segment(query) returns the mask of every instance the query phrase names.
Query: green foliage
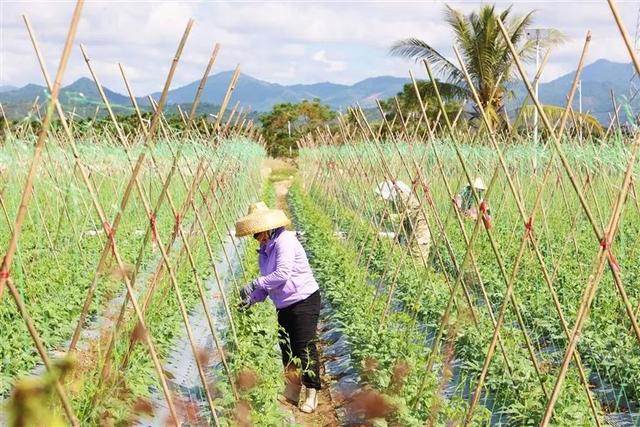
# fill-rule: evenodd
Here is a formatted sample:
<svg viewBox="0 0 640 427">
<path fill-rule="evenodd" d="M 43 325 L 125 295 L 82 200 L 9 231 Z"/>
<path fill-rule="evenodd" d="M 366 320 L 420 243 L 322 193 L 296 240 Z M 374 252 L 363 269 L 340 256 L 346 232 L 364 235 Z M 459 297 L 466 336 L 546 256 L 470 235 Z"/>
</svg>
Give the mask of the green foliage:
<svg viewBox="0 0 640 427">
<path fill-rule="evenodd" d="M 321 160 L 344 166 L 346 160 L 356 158 L 367 175 L 326 168 L 319 171 L 309 196 L 317 208 L 331 218 L 334 228 L 327 227 L 330 234 L 336 229 L 348 233 L 345 244 L 361 254 L 360 268 L 369 267 L 363 274 L 374 283 L 389 266 L 398 266 L 397 272 L 388 272 L 386 278 L 396 277 L 396 290 L 390 304 L 398 313 L 389 324 L 400 330 L 408 330 L 402 316 L 412 316 L 428 331 L 438 327 L 450 291 L 444 278 L 453 286 L 459 276 L 449 257 L 461 262 L 468 248 L 451 210 L 451 198 L 433 155 L 437 153 L 442 162 L 442 171 L 453 191 L 459 191 L 463 184 L 461 166 L 450 142 L 443 140 L 425 144 L 377 144 L 361 143 L 301 150 L 299 161 L 302 169 Z M 501 333 L 501 339 L 513 373 L 511 377 L 500 347 L 496 348 L 485 384 L 482 407 L 477 409 L 505 415 L 509 425 L 538 425 L 548 400 L 539 383 L 549 392 L 553 387 L 568 342 L 538 260 L 528 245 L 523 255 L 514 286 L 524 328 L 509 303 Z M 482 230 L 474 243 L 473 252 L 486 295 L 482 292 L 470 262 L 463 266 L 462 275 L 477 318 L 477 325 L 469 321 L 468 301 L 460 289 L 456 295 L 457 305 L 445 325 L 442 347 L 443 359 L 436 359 L 434 373 L 425 373 L 425 392 L 433 392 L 445 376 L 446 354 L 453 354 L 459 365 L 460 382 L 452 397 L 441 401 L 427 399 L 421 408 L 442 418 L 443 424 L 465 412 L 469 399 L 463 390 L 476 384 L 493 334 L 492 322 L 487 309 L 490 304 L 496 313 L 504 299 L 506 282 L 497 264 L 493 244 L 499 253 L 506 269 L 510 273 L 521 243 L 523 228 L 522 219 L 505 177 L 500 174 L 488 201 L 491 208 L 493 245 Z M 559 161 L 555 159 L 543 195 L 544 213 L 538 212 L 534 224 L 534 233 L 569 329 L 572 325 L 591 270 L 598 243 Z M 604 274 L 578 347 L 598 412 L 628 411 L 625 400 L 636 401 L 640 395 L 640 357 L 637 341 L 611 275 Z M 427 180 L 434 210 L 424 205 L 434 227 L 434 211 L 439 213 L 444 230 L 434 234 L 434 248 L 444 260 L 443 265 L 431 259 L 434 272 L 416 273 L 410 262 L 401 263 L 394 251 L 380 241 L 370 249 L 367 241 L 376 239 L 379 209 L 373 187 L 387 176 L 379 166 L 383 156 L 392 175 L 408 183 L 415 177 L 403 168 L 414 160 Z M 581 146 L 573 144 L 566 146 L 565 155 L 579 183 L 589 182 L 586 197 L 599 223 L 605 224 L 614 202 L 631 151 L 615 140 L 612 144 Z M 544 167 L 554 153 L 550 149 L 530 144 L 504 146 L 504 157 L 511 177 L 522 190 L 522 201 L 528 213 L 534 204 Z M 638 307 L 640 294 L 632 284 L 640 277 L 635 259 L 640 249 L 634 236 L 640 228 L 640 213 L 634 196 L 629 196 L 622 215 L 624 219 L 614 245 L 631 306 Z M 553 424 L 566 426 L 594 424 L 576 366 L 572 363 L 554 410 Z M 491 148 L 465 144 L 459 147 L 463 158 L 472 175 L 490 176 L 496 165 L 496 154 Z M 362 346 L 384 360 L 386 344 L 368 336 L 368 342 Z M 531 342 L 540 373 L 536 373 L 524 340 L 525 330 Z M 605 395 L 595 390 L 600 382 L 615 391 Z M 469 237 L 476 222 L 463 220 L 464 229 Z M 385 283 L 379 283 L 381 300 L 387 296 Z M 424 201 L 423 188 L 417 187 L 418 196 Z M 362 336 L 373 327 L 362 325 Z M 352 329 L 351 319 L 344 324 L 347 330 Z M 377 313 L 375 304 L 368 301 L 373 313 Z M 442 240 L 446 234 L 451 250 Z M 378 323 L 365 315 L 365 322 Z M 331 256 L 327 249 L 321 259 Z M 380 377 L 381 387 L 388 381 Z M 420 297 L 420 285 L 426 289 Z M 636 166 L 634 177 L 640 173 Z"/>
<path fill-rule="evenodd" d="M 576 137 L 581 133 L 586 138 L 591 136 L 598 137 L 604 137 L 605 130 L 595 117 L 587 113 L 571 112 L 567 119 L 565 126 L 566 130 L 564 134 L 572 137 Z M 515 127 L 522 128 L 532 128 L 535 106 L 531 105 L 526 105 L 518 115 L 518 119 L 514 124 Z M 543 109 L 552 126 L 556 129 L 558 129 L 566 108 L 549 105 L 544 105 Z M 542 135 L 548 135 L 548 132 L 544 126 L 538 126 Z"/>
<path fill-rule="evenodd" d="M 91 205 L 89 193 L 74 169 L 74 160 L 65 147 L 53 145 L 47 147 L 46 155 L 51 165 L 38 178 L 28 216 L 23 228 L 12 274 L 47 351 L 64 348 L 75 327 L 102 250 L 106 242 L 102 226 Z M 138 398 L 146 398 L 159 383 L 145 344 L 135 346 L 126 369 L 119 370 L 137 322 L 128 316 L 115 349 L 111 372 L 101 390 L 96 389 L 101 363 L 94 363 L 94 356 L 104 357 L 103 340 L 83 341 L 81 356 L 88 359 L 71 373 L 66 387 L 75 411 L 83 425 L 94 425 L 105 416 L 117 423 L 129 423 L 134 405 Z M 232 181 L 232 195 L 217 189 L 217 198 L 225 201 L 216 212 L 216 219 L 202 217 L 207 235 L 214 236 L 214 224 L 234 216 L 238 205 L 246 207 L 250 191 L 260 178 L 259 169 L 264 152 L 262 148 L 245 140 L 229 140 L 213 150 L 210 146 L 183 139 L 182 168 L 193 169 L 201 159 L 207 160 L 214 172 Z M 0 397 L 6 397 L 14 380 L 31 372 L 39 359 L 24 322 L 20 317 L 10 296 L 5 293 L 0 305 L 0 328 L 4 332 L 0 345 Z M 91 176 L 107 218 L 112 219 L 119 210 L 120 199 L 131 174 L 131 165 L 122 148 L 91 142 L 79 144 L 80 161 L 91 168 Z M 167 357 L 176 339 L 185 332 L 174 289 L 165 276 L 158 285 L 146 313 L 146 323 L 161 358 Z M 1 214 L 8 219 L 14 216 L 20 202 L 20 193 L 33 147 L 21 141 L 11 141 L 0 148 L 0 164 L 15 171 L 4 183 Z M 115 237 L 120 255 L 129 267 L 137 257 L 150 220 L 135 192 L 124 211 Z M 90 309 L 88 321 L 93 321 L 108 308 L 115 313 L 119 310 L 118 296 L 124 293 L 123 274 L 110 257 L 105 268 L 99 272 L 97 292 Z M 174 270 L 187 310 L 195 308 L 199 302 L 194 273 L 189 263 L 172 259 Z M 143 291 L 161 259 L 158 248 L 148 244 L 143 252 L 140 276 L 134 288 Z M 204 240 L 198 237 L 190 246 L 199 277 L 204 280 L 214 274 Z M 156 215 L 156 228 L 165 245 L 175 226 L 175 217 L 166 201 Z M 150 167 L 144 166 L 139 178 L 151 201 L 155 202 L 162 188 L 162 182 Z M 160 176 L 167 176 L 175 147 L 168 147 L 172 142 L 161 142 L 153 148 Z M 175 177 L 169 186 L 174 204 L 179 207 L 186 203 L 187 189 L 179 177 Z M 202 195 L 209 191 L 209 180 L 203 180 L 193 202 L 199 207 Z M 6 248 L 9 238 L 9 227 L 0 227 L 0 245 Z M 182 220 L 184 231 L 196 220 L 191 209 Z M 144 147 L 131 148 L 130 158 L 135 158 Z M 220 249 L 218 239 L 210 239 L 213 252 Z M 106 325 L 95 325 L 97 332 Z M 97 392 L 97 402 L 91 402 Z"/>
<path fill-rule="evenodd" d="M 418 117 L 422 117 L 422 109 L 417 95 L 413 83 L 408 83 L 403 86 L 403 90 L 394 97 L 380 102 L 383 110 L 386 114 L 386 119 L 393 130 L 393 133 L 397 134 L 403 131 L 402 120 L 406 121 L 410 116 L 414 122 Z M 448 83 L 438 81 L 437 84 L 440 95 L 444 103 L 449 120 L 453 123 L 462 105 L 460 101 L 466 95 L 458 86 Z M 432 124 L 438 120 L 441 113 L 440 106 L 432 82 L 423 80 L 417 80 L 416 84 L 428 118 Z M 427 130 L 426 125 L 422 124 L 420 135 L 424 134 Z M 388 134 L 388 130 L 385 126 L 385 134 Z"/>
<path fill-rule="evenodd" d="M 530 59 L 534 49 L 534 41 L 525 41 L 525 30 L 532 24 L 534 11 L 521 16 L 514 16 L 511 12 L 511 7 L 499 12 L 495 6 L 487 4 L 466 15 L 461 11 L 447 5 L 444 12 L 445 18 L 455 34 L 455 45 L 459 50 L 481 104 L 487 111 L 490 116 L 498 117 L 504 106 L 503 100 L 507 92 L 506 85 L 514 75 L 513 60 L 498 25 L 498 19 L 504 23 L 511 40 L 524 60 Z M 444 76 L 446 81 L 458 87 L 460 91 L 466 93 L 466 99 L 472 99 L 471 90 L 460 67 L 452 62 L 426 42 L 415 38 L 396 41 L 391 48 L 391 53 L 398 56 L 419 60 L 426 59 L 432 66 L 435 72 Z M 560 42 L 563 37 L 556 32 L 553 39 L 546 42 L 547 44 Z"/>
<path fill-rule="evenodd" d="M 112 120 L 104 112 L 96 115 L 90 114 L 66 117 L 78 140 L 85 139 L 95 139 L 97 134 L 104 138 L 105 142 L 116 143 L 117 132 Z M 205 135 L 213 132 L 215 121 L 210 115 L 219 113 L 219 107 L 214 108 L 207 103 L 204 107 L 198 108 L 191 129 Z M 142 135 L 142 130 L 139 117 L 127 110 L 122 112 L 115 112 L 116 119 L 120 128 L 125 135 Z M 39 132 L 42 123 L 33 116 L 29 115 L 21 119 L 11 121 L 0 118 L 5 124 L 0 124 L 0 137 L 5 129 L 13 131 L 29 129 L 35 133 Z M 163 123 L 159 132 L 164 135 L 170 134 L 177 135 L 186 131 L 186 125 L 178 112 L 167 112 Z M 54 119 L 50 128 L 53 132 L 62 132 L 63 128 L 59 119 Z M 153 115 L 150 111 L 144 111 L 140 114 L 147 127 Z M 228 109 L 223 116 L 222 125 L 224 126 L 230 116 Z M 249 118 L 256 118 L 253 113 Z M 183 105 L 185 109 L 191 105 Z M 231 122 L 236 122 L 234 117 Z"/>
<path fill-rule="evenodd" d="M 312 101 L 305 100 L 298 104 L 286 103 L 275 104 L 271 111 L 258 116 L 262 125 L 263 135 L 266 141 L 266 147 L 269 154 L 274 157 L 287 157 L 297 152 L 296 142 L 301 136 L 326 125 L 335 117 L 335 113 L 327 106 L 321 103 L 317 98 Z"/>
</svg>

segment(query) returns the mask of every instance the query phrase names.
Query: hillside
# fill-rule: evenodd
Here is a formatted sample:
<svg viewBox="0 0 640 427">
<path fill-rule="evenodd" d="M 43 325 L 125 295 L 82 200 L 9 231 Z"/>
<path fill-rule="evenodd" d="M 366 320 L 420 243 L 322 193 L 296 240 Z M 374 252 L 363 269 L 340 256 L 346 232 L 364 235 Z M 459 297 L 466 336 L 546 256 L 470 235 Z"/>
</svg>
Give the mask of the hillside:
<svg viewBox="0 0 640 427">
<path fill-rule="evenodd" d="M 357 102 L 364 108 L 375 107 L 375 100 L 388 98 L 400 92 L 409 79 L 389 76 L 372 77 L 350 85 L 327 82 L 304 84 L 285 85 L 264 81 L 242 73 L 232 98 L 232 104 L 238 101 L 244 106 L 258 112 L 268 110 L 277 103 L 310 100 L 317 98 L 335 110 L 342 110 Z M 630 81 L 633 71 L 631 64 L 616 63 L 604 59 L 600 59 L 584 67 L 582 75 L 582 99 L 583 111 L 593 113 L 602 123 L 608 123 L 610 114 L 613 110 L 611 99 L 611 89 L 615 93 L 617 102 L 624 104 L 629 95 Z M 61 99 L 66 110 L 82 115 L 93 115 L 101 102 L 95 84 L 89 78 L 81 78 L 62 89 Z M 20 118 L 25 116 L 38 95 L 41 103 L 46 99 L 44 86 L 29 84 L 20 88 L 1 86 L 0 100 L 9 118 Z M 544 104 L 564 105 L 566 95 L 569 91 L 575 72 L 571 72 L 545 83 L 540 84 L 540 98 Z M 204 90 L 201 102 L 208 105 L 207 111 L 222 101 L 233 71 L 226 71 L 211 75 Z M 167 111 L 174 112 L 176 103 L 187 110 L 195 95 L 199 81 L 195 81 L 169 91 Z M 128 96 L 116 92 L 104 87 L 105 92 L 116 113 L 130 114 L 132 110 Z M 513 87 L 514 97 L 506 103 L 511 112 L 519 106 L 526 93 L 524 85 L 515 83 Z M 640 110 L 640 95 L 630 103 L 634 112 Z M 149 109 L 147 95 L 137 99 L 143 109 Z M 157 92 L 150 95 L 157 100 L 161 94 Z M 573 106 L 578 111 L 578 95 Z M 621 118 L 626 115 L 623 109 Z"/>
<path fill-rule="evenodd" d="M 376 98 L 386 98 L 396 94 L 408 80 L 403 78 L 387 76 L 370 78 L 351 85 L 344 85 L 327 82 L 312 84 L 283 85 L 260 80 L 245 74 L 241 74 L 233 96 L 232 103 L 239 101 L 242 105 L 255 111 L 267 111 L 275 104 L 285 102 L 296 102 L 318 98 L 335 109 L 343 109 L 358 102 L 364 107 L 374 107 Z M 93 115 L 97 106 L 102 104 L 94 82 L 87 78 L 81 78 L 61 90 L 61 100 L 66 110 L 82 115 Z M 13 119 L 25 117 L 37 96 L 42 104 L 46 98 L 45 86 L 30 84 L 20 88 L 8 87 L 0 93 L 0 101 L 3 105 L 8 116 Z M 232 75 L 231 70 L 211 75 L 205 87 L 201 100 L 203 104 L 218 105 L 223 98 Z M 195 81 L 189 84 L 169 90 L 167 111 L 176 111 L 170 106 L 178 104 L 187 110 L 195 95 L 199 81 Z M 103 87 L 107 97 L 117 113 L 128 114 L 132 111 L 129 97 Z M 150 109 L 147 95 L 136 99 L 142 109 Z M 160 96 L 160 92 L 150 94 L 156 101 Z"/>
<path fill-rule="evenodd" d="M 600 59 L 584 67 L 581 75 L 582 85 L 582 111 L 591 113 L 603 123 L 609 123 L 609 113 L 613 112 L 611 91 L 612 89 L 618 103 L 625 104 L 630 95 L 630 81 L 634 73 L 631 63 L 616 63 L 604 59 Z M 549 82 L 539 84 L 539 92 L 541 101 L 546 104 L 564 106 L 575 74 L 574 70 Z M 525 85 L 519 84 L 514 87 L 515 101 L 508 102 L 510 109 L 517 108 L 526 93 Z M 640 95 L 631 102 L 631 109 L 637 113 L 640 107 Z M 576 93 L 572 107 L 578 112 L 579 106 L 578 92 Z M 623 120 L 624 112 L 621 108 L 621 117 Z"/>
<path fill-rule="evenodd" d="M 371 78 L 358 82 L 352 85 L 344 85 L 327 82 L 307 84 L 283 85 L 260 80 L 245 74 L 241 74 L 234 93 L 234 99 L 240 101 L 242 105 L 249 106 L 256 111 L 267 111 L 275 104 L 285 102 L 298 102 L 305 100 L 320 99 L 334 109 L 344 109 L 358 101 L 364 106 L 374 106 L 376 98 L 384 98 L 392 96 L 399 92 L 408 79 L 386 76 Z M 210 76 L 204 89 L 202 99 L 208 102 L 214 102 L 223 98 L 232 74 L 231 70 Z M 171 90 L 168 99 L 168 103 L 190 103 L 193 99 L 200 81 L 195 81 L 187 85 Z M 157 92 L 151 95 L 157 100 L 161 94 Z"/>
</svg>

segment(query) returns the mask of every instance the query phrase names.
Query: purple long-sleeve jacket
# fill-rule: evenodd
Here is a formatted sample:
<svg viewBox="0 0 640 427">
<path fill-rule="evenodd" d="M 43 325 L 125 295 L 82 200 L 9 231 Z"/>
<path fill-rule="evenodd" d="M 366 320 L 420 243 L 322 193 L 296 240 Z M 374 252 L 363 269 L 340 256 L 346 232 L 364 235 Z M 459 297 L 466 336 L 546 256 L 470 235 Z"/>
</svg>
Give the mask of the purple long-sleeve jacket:
<svg viewBox="0 0 640 427">
<path fill-rule="evenodd" d="M 280 228 L 275 233 L 272 239 L 259 249 L 259 265 L 261 276 L 256 279 L 256 289 L 249 295 L 254 303 L 264 301 L 268 295 L 279 310 L 307 298 L 319 289 L 318 285 L 314 277 L 305 252 L 294 232 Z"/>
</svg>

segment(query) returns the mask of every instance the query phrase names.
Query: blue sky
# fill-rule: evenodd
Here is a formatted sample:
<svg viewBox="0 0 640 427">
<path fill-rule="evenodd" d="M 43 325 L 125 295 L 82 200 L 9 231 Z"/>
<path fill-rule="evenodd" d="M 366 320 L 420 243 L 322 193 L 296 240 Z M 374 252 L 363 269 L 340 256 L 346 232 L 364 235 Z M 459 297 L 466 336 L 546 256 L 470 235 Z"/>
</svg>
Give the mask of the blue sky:
<svg viewBox="0 0 640 427">
<path fill-rule="evenodd" d="M 369 77 L 384 75 L 406 76 L 411 67 L 420 75 L 424 73 L 407 60 L 390 57 L 387 52 L 390 44 L 399 38 L 420 37 L 452 58 L 452 34 L 443 19 L 444 1 L 323 1 L 319 2 L 231 1 L 87 1 L 76 41 L 85 45 L 103 84 L 119 92 L 125 92 L 117 67 L 118 61 L 124 64 L 137 94 L 143 95 L 161 88 L 178 41 L 189 17 L 196 21 L 174 80 L 174 87 L 199 79 L 215 41 L 223 45 L 214 72 L 231 69 L 240 62 L 242 71 L 257 78 L 284 84 L 329 81 L 340 83 L 351 83 Z M 22 1 L 0 0 L 0 85 L 20 86 L 30 82 L 42 83 L 40 72 L 21 17 L 24 12 L 30 17 L 51 73 L 55 70 L 74 3 L 70 1 Z M 536 27 L 556 27 L 568 36 L 568 43 L 554 50 L 543 78 L 545 82 L 575 68 L 586 32 L 590 28 L 594 35 L 587 63 L 602 58 L 629 63 L 628 57 L 605 0 L 588 1 L 527 1 L 495 2 L 500 9 L 512 4 L 516 14 L 536 9 Z M 65 84 L 89 74 L 76 45 L 65 79 Z M 639 1 L 617 1 L 623 17 L 633 38 Z M 449 1 L 451 6 L 467 11 L 477 8 L 481 1 Z"/>
</svg>

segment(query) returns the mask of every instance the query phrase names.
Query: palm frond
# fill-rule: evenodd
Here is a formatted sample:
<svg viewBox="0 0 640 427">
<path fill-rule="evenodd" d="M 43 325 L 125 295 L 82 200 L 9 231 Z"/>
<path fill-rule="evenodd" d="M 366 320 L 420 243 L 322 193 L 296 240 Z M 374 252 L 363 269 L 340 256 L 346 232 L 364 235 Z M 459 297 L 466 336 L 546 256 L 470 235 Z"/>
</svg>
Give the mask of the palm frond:
<svg viewBox="0 0 640 427">
<path fill-rule="evenodd" d="M 416 38 L 410 38 L 396 41 L 391 47 L 389 51 L 392 55 L 413 59 L 417 62 L 425 58 L 433 68 L 436 73 L 444 78 L 446 82 L 458 85 L 462 87 L 466 86 L 463 74 L 460 69 L 424 41 Z"/>
<path fill-rule="evenodd" d="M 506 41 L 503 37 L 498 24 L 499 19 L 507 30 L 509 40 L 516 48 L 524 62 L 533 59 L 534 43 L 526 39 L 526 28 L 532 24 L 535 10 L 523 15 L 513 15 L 511 6 L 499 11 L 495 5 L 484 5 L 475 11 L 467 14 L 448 5 L 444 7 L 444 18 L 454 33 L 455 46 L 460 52 L 462 61 L 478 94 L 483 107 L 493 109 L 498 116 L 504 105 L 503 99 L 508 95 L 507 85 L 515 76 L 514 62 Z M 389 50 L 393 55 L 411 58 L 416 60 L 427 59 L 437 74 L 443 76 L 445 82 L 454 84 L 470 93 L 469 88 L 460 69 L 424 41 L 415 38 L 397 41 Z M 548 43 L 554 44 L 563 40 L 564 36 L 556 32 Z"/>
<path fill-rule="evenodd" d="M 551 29 L 548 38 L 544 40 L 542 40 L 540 44 L 541 48 L 546 48 L 559 45 L 566 43 L 568 39 L 567 35 L 560 31 L 556 29 Z"/>
<path fill-rule="evenodd" d="M 509 38 L 512 44 L 517 48 L 520 59 L 526 62 L 533 60 L 535 53 L 535 43 L 530 40 L 525 40 L 526 28 L 532 25 L 534 10 L 523 16 L 518 16 L 506 21 L 503 18 L 502 22 L 510 36 Z M 506 43 L 500 32 L 499 39 L 502 47 L 502 54 L 500 60 L 502 66 L 501 73 L 505 74 L 505 79 L 509 80 L 515 77 L 515 70 L 513 66 L 514 63 Z"/>
<path fill-rule="evenodd" d="M 473 34 L 468 21 L 462 13 L 448 5 L 446 5 L 445 14 L 445 19 L 447 22 L 453 29 L 456 34 L 456 43 L 462 47 L 467 47 L 471 45 L 473 41 Z"/>
<path fill-rule="evenodd" d="M 436 80 L 436 84 L 439 92 L 441 96 L 444 100 L 463 100 L 471 97 L 471 93 L 467 86 L 463 87 L 453 84 Z M 433 84 L 429 81 L 425 81 L 425 91 L 427 95 L 431 96 L 435 96 L 435 92 L 433 88 Z"/>
<path fill-rule="evenodd" d="M 604 135 L 604 129 L 596 117 L 587 113 L 574 112 L 575 117 L 583 131 L 590 131 L 599 136 Z M 560 122 L 565 110 L 563 107 L 550 105 L 544 105 L 543 109 L 552 126 L 557 128 Z M 517 121 L 514 125 L 520 127 L 525 127 L 533 121 L 535 106 L 531 105 L 526 105 L 523 109 Z M 567 124 L 568 129 L 574 129 L 577 124 L 570 120 Z"/>
</svg>

